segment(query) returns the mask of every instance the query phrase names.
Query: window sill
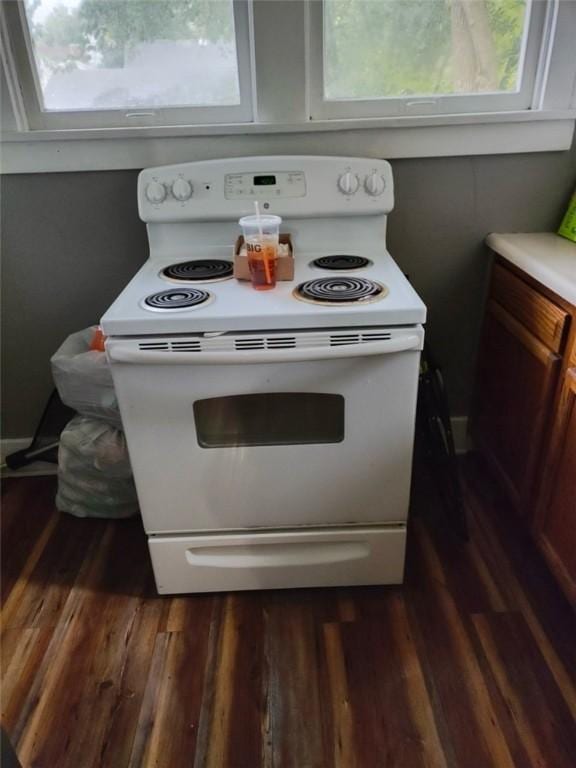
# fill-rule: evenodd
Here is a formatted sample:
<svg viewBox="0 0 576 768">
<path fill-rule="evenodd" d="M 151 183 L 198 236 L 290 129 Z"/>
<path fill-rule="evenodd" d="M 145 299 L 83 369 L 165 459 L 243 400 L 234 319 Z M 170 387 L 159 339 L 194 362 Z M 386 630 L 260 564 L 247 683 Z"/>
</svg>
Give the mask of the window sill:
<svg viewBox="0 0 576 768">
<path fill-rule="evenodd" d="M 401 158 L 502 154 L 566 150 L 571 147 L 576 117 L 576 110 L 558 110 L 413 117 L 326 120 L 294 124 L 245 124 L 101 129 L 41 130 L 24 133 L 5 131 L 2 136 L 2 172 L 10 174 L 23 173 L 128 169 L 228 156 L 274 154 L 334 154 L 392 159 Z"/>
</svg>

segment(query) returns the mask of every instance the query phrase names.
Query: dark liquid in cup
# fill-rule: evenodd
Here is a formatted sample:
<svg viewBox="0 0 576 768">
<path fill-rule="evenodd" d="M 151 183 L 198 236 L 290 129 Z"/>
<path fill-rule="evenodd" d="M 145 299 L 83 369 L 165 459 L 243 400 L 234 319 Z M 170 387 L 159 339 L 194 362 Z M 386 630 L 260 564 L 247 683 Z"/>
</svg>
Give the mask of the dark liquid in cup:
<svg viewBox="0 0 576 768">
<path fill-rule="evenodd" d="M 248 251 L 248 257 L 253 287 L 257 290 L 268 290 L 274 288 L 276 284 L 277 254 L 277 249 L 275 245 L 265 245 L 259 247 L 262 249 L 257 252 Z"/>
</svg>

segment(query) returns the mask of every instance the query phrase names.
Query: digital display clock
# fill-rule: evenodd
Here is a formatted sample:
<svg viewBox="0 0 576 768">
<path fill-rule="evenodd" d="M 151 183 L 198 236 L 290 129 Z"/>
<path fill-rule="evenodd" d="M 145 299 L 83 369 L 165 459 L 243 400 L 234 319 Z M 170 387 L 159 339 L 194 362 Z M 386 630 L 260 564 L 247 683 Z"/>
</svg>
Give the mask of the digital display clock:
<svg viewBox="0 0 576 768">
<path fill-rule="evenodd" d="M 303 171 L 259 171 L 253 170 L 249 172 L 225 174 L 225 199 L 230 200 L 241 200 L 245 198 L 254 198 L 264 201 L 306 197 L 306 179 Z"/>
</svg>

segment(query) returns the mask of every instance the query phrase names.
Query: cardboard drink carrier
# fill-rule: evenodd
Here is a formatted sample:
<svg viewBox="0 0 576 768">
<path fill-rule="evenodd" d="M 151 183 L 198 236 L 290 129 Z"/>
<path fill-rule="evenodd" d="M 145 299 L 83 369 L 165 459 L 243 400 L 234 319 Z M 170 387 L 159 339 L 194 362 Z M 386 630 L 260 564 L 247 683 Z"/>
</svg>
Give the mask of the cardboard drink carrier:
<svg viewBox="0 0 576 768">
<path fill-rule="evenodd" d="M 290 233 L 281 233 L 279 236 L 279 244 L 284 244 L 288 246 L 288 255 L 278 256 L 276 275 L 277 281 L 289 281 L 294 279 L 294 272 L 293 246 Z M 236 240 L 234 252 L 234 277 L 239 280 L 251 281 L 251 277 L 249 268 L 248 259 L 246 252 L 240 253 L 244 244 L 244 238 L 242 234 Z"/>
</svg>

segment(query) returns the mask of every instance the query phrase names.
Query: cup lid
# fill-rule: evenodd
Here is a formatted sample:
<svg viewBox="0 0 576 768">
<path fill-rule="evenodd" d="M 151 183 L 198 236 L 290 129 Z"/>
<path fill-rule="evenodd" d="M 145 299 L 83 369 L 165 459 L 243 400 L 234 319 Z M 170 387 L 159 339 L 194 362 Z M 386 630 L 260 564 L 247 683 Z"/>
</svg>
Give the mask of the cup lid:
<svg viewBox="0 0 576 768">
<path fill-rule="evenodd" d="M 259 216 L 252 214 L 243 217 L 239 219 L 239 225 L 251 227 L 280 225 L 282 221 L 282 217 L 271 214 L 263 214 Z"/>
</svg>

